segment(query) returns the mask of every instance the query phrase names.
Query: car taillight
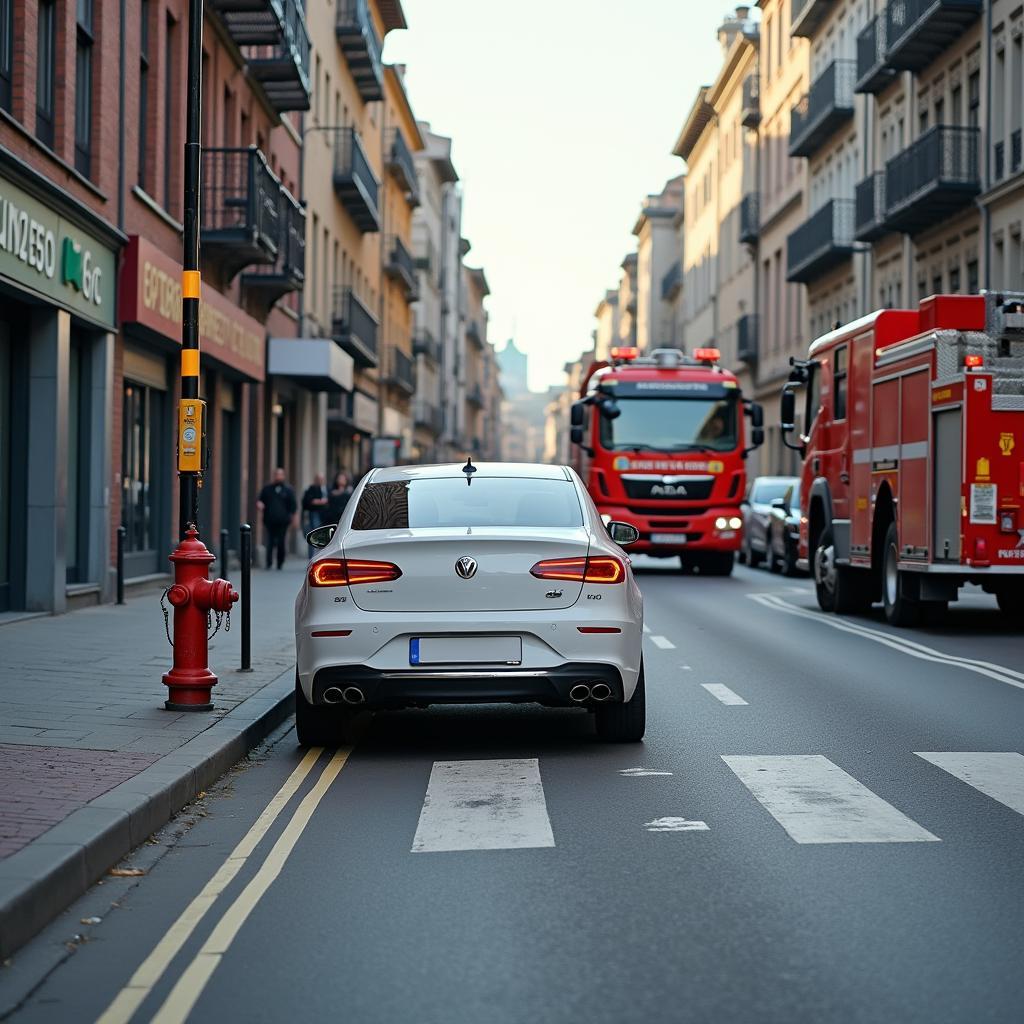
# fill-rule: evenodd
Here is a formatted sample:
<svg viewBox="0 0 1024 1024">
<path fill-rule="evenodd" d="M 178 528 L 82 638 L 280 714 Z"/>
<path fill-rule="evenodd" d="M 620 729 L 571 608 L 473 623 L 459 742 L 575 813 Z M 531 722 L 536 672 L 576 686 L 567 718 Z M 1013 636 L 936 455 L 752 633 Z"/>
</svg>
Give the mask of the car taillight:
<svg viewBox="0 0 1024 1024">
<path fill-rule="evenodd" d="M 615 584 L 623 581 L 625 577 L 625 567 L 619 559 L 611 556 L 581 557 L 543 560 L 537 563 L 530 570 L 531 574 L 540 579 L 545 579 L 587 583 Z"/>
<path fill-rule="evenodd" d="M 322 559 L 311 564 L 308 573 L 309 584 L 314 587 L 327 587 L 387 582 L 396 580 L 403 574 L 398 566 L 392 563 L 351 559 Z"/>
</svg>

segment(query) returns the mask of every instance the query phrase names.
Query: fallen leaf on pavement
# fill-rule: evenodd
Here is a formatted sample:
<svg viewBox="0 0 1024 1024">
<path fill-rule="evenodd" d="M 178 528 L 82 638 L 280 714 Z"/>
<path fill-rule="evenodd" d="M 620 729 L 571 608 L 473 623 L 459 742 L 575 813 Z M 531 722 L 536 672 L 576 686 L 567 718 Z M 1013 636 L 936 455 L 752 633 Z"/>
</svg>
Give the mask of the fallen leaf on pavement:
<svg viewBox="0 0 1024 1024">
<path fill-rule="evenodd" d="M 140 877 L 146 874 L 145 870 L 138 868 L 114 868 L 109 871 L 108 874 L 115 877 Z"/>
</svg>

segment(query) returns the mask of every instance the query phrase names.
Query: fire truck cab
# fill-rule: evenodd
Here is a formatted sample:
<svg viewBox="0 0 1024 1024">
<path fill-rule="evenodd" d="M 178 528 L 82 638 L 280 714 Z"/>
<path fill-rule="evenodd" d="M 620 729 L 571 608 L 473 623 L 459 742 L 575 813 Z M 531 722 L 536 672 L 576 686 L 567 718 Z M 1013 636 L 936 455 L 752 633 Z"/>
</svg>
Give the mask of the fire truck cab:
<svg viewBox="0 0 1024 1024">
<path fill-rule="evenodd" d="M 926 610 L 956 599 L 961 585 L 974 582 L 997 598 L 1000 608 L 1024 624 L 1024 295 L 984 294 L 976 296 L 933 296 L 922 301 L 917 310 L 879 310 L 813 341 L 806 360 L 795 361 L 780 404 L 785 443 L 803 454 L 802 491 L 805 497 L 800 536 L 800 565 L 813 571 L 819 606 L 825 611 L 856 612 L 881 599 L 889 623 L 912 626 Z M 794 441 L 796 391 L 805 390 L 804 434 Z"/>
</svg>

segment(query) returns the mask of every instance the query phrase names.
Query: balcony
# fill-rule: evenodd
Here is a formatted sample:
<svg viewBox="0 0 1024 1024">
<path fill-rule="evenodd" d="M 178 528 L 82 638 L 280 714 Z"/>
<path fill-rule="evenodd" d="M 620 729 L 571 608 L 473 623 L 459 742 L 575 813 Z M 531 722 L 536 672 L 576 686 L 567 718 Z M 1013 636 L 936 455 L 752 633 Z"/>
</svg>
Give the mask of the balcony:
<svg viewBox="0 0 1024 1024">
<path fill-rule="evenodd" d="M 787 281 L 805 284 L 816 279 L 829 270 L 850 258 L 853 251 L 854 199 L 832 199 L 812 215 L 795 231 L 787 237 Z"/>
<path fill-rule="evenodd" d="M 737 360 L 751 366 L 756 365 L 758 359 L 759 329 L 759 319 L 757 314 L 744 314 L 737 322 Z"/>
<path fill-rule="evenodd" d="M 379 191 L 380 182 L 373 173 L 359 134 L 353 127 L 338 130 L 335 146 L 334 167 L 334 187 L 337 195 L 359 229 L 363 233 L 380 231 Z"/>
<path fill-rule="evenodd" d="M 428 329 L 422 327 L 413 338 L 413 355 L 421 356 L 438 366 L 441 361 L 441 346 Z"/>
<path fill-rule="evenodd" d="M 478 408 L 484 407 L 484 397 L 483 392 L 479 384 L 473 384 L 467 387 L 466 394 L 466 399 L 467 403 Z"/>
<path fill-rule="evenodd" d="M 886 168 L 886 219 L 891 229 L 914 234 L 938 223 L 944 218 L 969 204 L 981 190 L 979 167 L 979 128 L 936 126 L 926 132 L 906 149 L 888 161 Z"/>
<path fill-rule="evenodd" d="M 352 356 L 359 367 L 375 367 L 378 363 L 378 321 L 351 288 L 343 288 L 338 291 L 332 323 L 332 335 L 341 347 Z"/>
<path fill-rule="evenodd" d="M 336 24 L 336 35 L 340 47 L 355 81 L 358 93 L 365 102 L 381 100 L 383 96 L 382 42 L 373 21 L 367 0 L 339 0 Z"/>
<path fill-rule="evenodd" d="M 206 0 L 207 9 L 217 13 L 224 24 L 233 42 L 240 47 L 248 45 L 273 44 L 281 40 L 283 29 L 283 0 Z"/>
<path fill-rule="evenodd" d="M 682 269 L 680 260 L 676 260 L 662 278 L 661 285 L 661 297 L 663 301 L 672 302 L 680 292 L 682 288 Z"/>
<path fill-rule="evenodd" d="M 887 43 L 886 58 L 890 66 L 897 69 L 918 71 L 925 67 L 962 35 L 964 30 L 981 15 L 983 7 L 983 0 L 890 0 L 885 11 Z"/>
<path fill-rule="evenodd" d="M 392 129 L 391 136 L 391 141 L 387 151 L 386 168 L 391 173 L 405 190 L 408 203 L 413 207 L 418 206 L 420 201 L 418 187 L 418 180 L 413 156 L 401 132 L 397 129 Z"/>
<path fill-rule="evenodd" d="M 391 352 L 391 369 L 387 379 L 388 383 L 410 396 L 414 394 L 416 389 L 416 377 L 414 360 L 400 349 L 394 348 Z"/>
<path fill-rule="evenodd" d="M 743 244 L 756 245 L 758 241 L 760 232 L 759 209 L 759 192 L 751 192 L 743 196 L 739 210 L 739 241 Z"/>
<path fill-rule="evenodd" d="M 862 93 L 878 93 L 894 79 L 896 73 L 886 58 L 887 21 L 884 12 L 873 18 L 857 37 L 857 64 L 855 92 Z"/>
<path fill-rule="evenodd" d="M 756 129 L 760 123 L 761 117 L 759 95 L 759 72 L 755 69 L 743 82 L 742 89 L 741 112 L 741 122 L 745 128 Z"/>
<path fill-rule="evenodd" d="M 242 47 L 249 75 L 259 83 L 271 104 L 278 113 L 289 111 L 308 111 L 310 107 L 311 84 L 309 76 L 310 40 L 303 9 L 300 0 L 278 0 L 276 5 L 281 12 L 281 32 L 276 40 Z M 221 0 L 226 3 L 232 0 Z"/>
<path fill-rule="evenodd" d="M 287 293 L 300 290 L 304 284 L 306 210 L 283 186 L 280 190 L 279 222 L 280 232 L 277 257 L 274 263 L 264 268 L 242 274 L 241 282 L 249 295 L 253 296 L 267 311 Z"/>
<path fill-rule="evenodd" d="M 254 147 L 229 149 L 213 147 L 202 152 L 202 183 L 200 205 L 201 243 L 205 255 L 213 256 L 230 279 L 244 267 L 253 264 L 272 264 L 277 260 L 280 232 L 280 183 L 270 169 L 262 152 Z"/>
<path fill-rule="evenodd" d="M 832 4 L 832 0 L 792 0 L 790 33 L 794 36 L 811 37 L 821 24 L 827 15 Z"/>
<path fill-rule="evenodd" d="M 399 236 L 389 236 L 387 240 L 384 273 L 403 287 L 408 302 L 414 302 L 418 296 L 418 288 L 417 275 L 413 258 Z"/>
<path fill-rule="evenodd" d="M 443 432 L 443 411 L 440 407 L 424 401 L 418 403 L 415 408 L 414 415 L 415 425 L 425 429 L 438 438 Z"/>
<path fill-rule="evenodd" d="M 852 60 L 834 60 L 812 84 L 809 91 L 797 105 L 792 108 L 789 147 L 789 156 L 808 157 L 814 154 L 829 138 L 834 132 L 854 116 L 853 89 L 856 72 L 856 63 Z"/>
<path fill-rule="evenodd" d="M 474 319 L 468 319 L 465 326 L 466 337 L 475 344 L 478 348 L 482 350 L 484 346 L 483 336 L 478 322 Z"/>
<path fill-rule="evenodd" d="M 858 241 L 871 242 L 889 232 L 886 220 L 886 179 L 884 170 L 873 173 L 858 183 L 855 189 L 855 213 L 854 236 Z"/>
</svg>

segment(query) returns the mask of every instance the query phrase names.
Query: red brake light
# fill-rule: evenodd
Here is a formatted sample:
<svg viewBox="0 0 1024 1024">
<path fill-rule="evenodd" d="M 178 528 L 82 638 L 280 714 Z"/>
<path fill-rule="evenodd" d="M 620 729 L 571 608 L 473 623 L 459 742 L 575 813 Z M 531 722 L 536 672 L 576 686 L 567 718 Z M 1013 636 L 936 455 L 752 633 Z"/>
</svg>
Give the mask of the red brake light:
<svg viewBox="0 0 1024 1024">
<path fill-rule="evenodd" d="M 977 368 L 983 366 L 983 356 L 979 354 L 967 354 L 964 359 L 965 367 L 970 368 Z"/>
<path fill-rule="evenodd" d="M 617 584 L 625 579 L 625 567 L 619 559 L 610 556 L 590 557 L 567 558 L 544 560 L 537 563 L 530 570 L 531 574 L 540 579 L 547 579 L 586 583 Z"/>
<path fill-rule="evenodd" d="M 639 348 L 632 346 L 618 346 L 610 348 L 610 356 L 612 360 L 627 361 L 635 360 L 639 355 Z"/>
<path fill-rule="evenodd" d="M 403 574 L 398 566 L 392 563 L 350 559 L 324 559 L 311 563 L 307 576 L 312 587 L 326 587 L 387 582 L 396 580 Z"/>
<path fill-rule="evenodd" d="M 706 362 L 717 362 L 720 358 L 720 350 L 712 347 L 704 347 L 695 349 L 694 358 L 699 361 Z"/>
</svg>

